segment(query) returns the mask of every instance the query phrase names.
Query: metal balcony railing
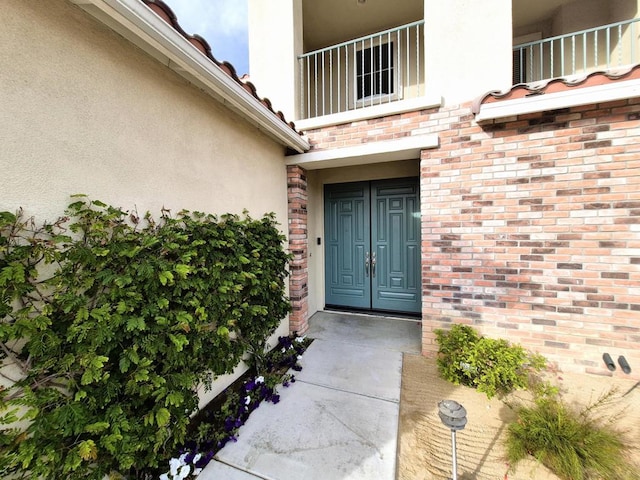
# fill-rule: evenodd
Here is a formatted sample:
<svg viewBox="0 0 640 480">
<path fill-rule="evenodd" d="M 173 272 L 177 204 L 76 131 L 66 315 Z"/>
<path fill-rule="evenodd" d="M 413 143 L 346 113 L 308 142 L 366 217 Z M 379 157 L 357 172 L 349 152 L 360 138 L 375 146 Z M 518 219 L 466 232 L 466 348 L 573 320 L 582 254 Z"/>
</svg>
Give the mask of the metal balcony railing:
<svg viewBox="0 0 640 480">
<path fill-rule="evenodd" d="M 300 118 L 308 118 L 329 115 L 392 102 L 401 99 L 419 97 L 424 93 L 424 61 L 423 57 L 424 27 L 424 20 L 412 23 L 304 54 L 298 57 L 300 77 Z"/>
<path fill-rule="evenodd" d="M 589 73 L 593 71 L 614 68 L 639 63 L 640 59 L 639 36 L 640 32 L 639 19 L 633 19 L 576 32 L 521 44 L 513 47 L 513 83 L 516 84 Z"/>
</svg>

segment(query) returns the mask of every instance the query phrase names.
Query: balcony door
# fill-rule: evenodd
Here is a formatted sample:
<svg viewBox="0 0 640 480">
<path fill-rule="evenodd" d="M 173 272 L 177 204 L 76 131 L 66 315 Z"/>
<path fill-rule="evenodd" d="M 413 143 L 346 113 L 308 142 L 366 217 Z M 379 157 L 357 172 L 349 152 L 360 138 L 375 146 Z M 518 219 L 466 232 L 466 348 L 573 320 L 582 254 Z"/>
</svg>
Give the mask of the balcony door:
<svg viewBox="0 0 640 480">
<path fill-rule="evenodd" d="M 325 301 L 327 306 L 367 310 L 417 313 L 421 312 L 420 251 L 420 209 L 418 180 L 413 178 L 329 185 L 325 186 Z"/>
<path fill-rule="evenodd" d="M 397 68 L 394 59 L 394 42 L 386 42 L 357 50 L 355 66 L 356 80 L 355 79 L 356 99 L 358 103 L 368 99 L 392 95 L 397 93 L 395 88 Z"/>
</svg>

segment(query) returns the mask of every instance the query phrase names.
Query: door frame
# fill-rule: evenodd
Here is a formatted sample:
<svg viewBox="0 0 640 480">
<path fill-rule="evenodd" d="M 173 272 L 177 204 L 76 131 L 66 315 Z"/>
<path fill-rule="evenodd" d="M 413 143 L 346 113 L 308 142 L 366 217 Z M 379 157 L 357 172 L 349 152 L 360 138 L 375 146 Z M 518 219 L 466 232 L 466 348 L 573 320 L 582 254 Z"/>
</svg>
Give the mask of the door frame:
<svg viewBox="0 0 640 480">
<path fill-rule="evenodd" d="M 420 233 L 421 227 L 419 178 L 414 176 L 373 180 L 323 184 L 324 261 L 322 266 L 324 273 L 324 308 L 373 312 L 391 312 L 420 317 L 422 306 L 421 275 L 421 242 Z M 336 238 L 330 239 L 331 230 L 337 228 L 338 217 L 335 218 L 336 225 L 329 227 L 330 215 L 337 215 L 336 211 L 330 212 L 329 208 L 337 208 L 335 204 L 330 207 L 329 196 L 330 191 L 338 192 L 336 199 L 340 200 L 340 186 L 344 186 L 346 201 L 350 198 L 360 199 L 358 191 L 366 187 L 366 196 L 361 203 L 366 210 L 365 219 L 356 225 L 353 220 L 346 220 L 349 224 L 344 227 L 350 235 L 359 235 L 358 239 L 351 242 L 353 249 L 341 249 L 354 257 L 344 262 L 354 262 L 352 268 L 354 275 L 357 267 L 361 276 L 364 269 L 358 264 L 365 261 L 364 250 L 374 253 L 376 248 L 381 245 L 380 228 L 387 228 L 384 248 L 376 251 L 385 264 L 376 267 L 384 271 L 384 282 L 382 278 L 382 271 L 374 280 L 374 275 L 362 279 L 368 290 L 361 299 L 356 299 L 352 305 L 343 305 L 330 300 L 331 278 L 332 269 L 329 263 L 333 258 L 328 251 L 330 247 L 335 249 Z M 357 248 L 362 241 L 362 232 L 355 231 L 364 227 L 367 233 L 366 248 Z M 398 217 L 401 229 L 393 229 L 391 225 L 392 217 L 398 226 Z M 346 217 L 355 216 L 355 208 L 352 204 L 354 212 L 346 211 Z M 399 271 L 397 267 L 399 256 L 404 259 Z M 383 222 L 378 217 L 378 208 L 383 212 Z M 391 237 L 393 233 L 395 241 L 392 248 Z M 380 206 L 373 205 L 377 199 Z M 377 294 L 382 298 L 373 298 Z M 395 273 L 392 266 L 396 265 Z M 354 195 L 348 195 L 350 190 Z M 350 270 L 346 276 L 351 276 Z M 394 248 L 396 255 L 392 255 Z"/>
</svg>

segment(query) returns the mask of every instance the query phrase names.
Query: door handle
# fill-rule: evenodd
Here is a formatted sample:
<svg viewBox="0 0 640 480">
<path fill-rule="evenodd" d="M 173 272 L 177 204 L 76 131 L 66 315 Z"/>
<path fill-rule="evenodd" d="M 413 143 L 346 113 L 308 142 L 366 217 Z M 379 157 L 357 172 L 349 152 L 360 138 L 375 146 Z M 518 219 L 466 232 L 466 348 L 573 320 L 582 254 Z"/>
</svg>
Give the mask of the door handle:
<svg viewBox="0 0 640 480">
<path fill-rule="evenodd" d="M 365 263 L 365 269 L 366 275 L 368 278 L 369 274 L 369 269 L 370 261 L 369 252 L 366 252 Z"/>
<path fill-rule="evenodd" d="M 371 264 L 371 269 L 372 277 L 375 277 L 376 259 L 376 253 L 374 252 L 372 253 Z"/>
</svg>

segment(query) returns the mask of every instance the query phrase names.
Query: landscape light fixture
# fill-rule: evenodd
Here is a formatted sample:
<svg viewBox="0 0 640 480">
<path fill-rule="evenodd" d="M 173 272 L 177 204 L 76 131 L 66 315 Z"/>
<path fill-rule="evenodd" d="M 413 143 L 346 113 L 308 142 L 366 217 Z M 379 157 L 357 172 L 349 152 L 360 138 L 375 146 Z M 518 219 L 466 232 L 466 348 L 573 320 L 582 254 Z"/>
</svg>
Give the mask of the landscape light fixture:
<svg viewBox="0 0 640 480">
<path fill-rule="evenodd" d="M 443 400 L 438 403 L 439 412 L 439 416 L 443 424 L 451 429 L 452 449 L 452 480 L 457 480 L 457 466 L 456 443 L 456 431 L 464 429 L 467 422 L 466 409 L 460 404 L 453 400 Z"/>
</svg>

